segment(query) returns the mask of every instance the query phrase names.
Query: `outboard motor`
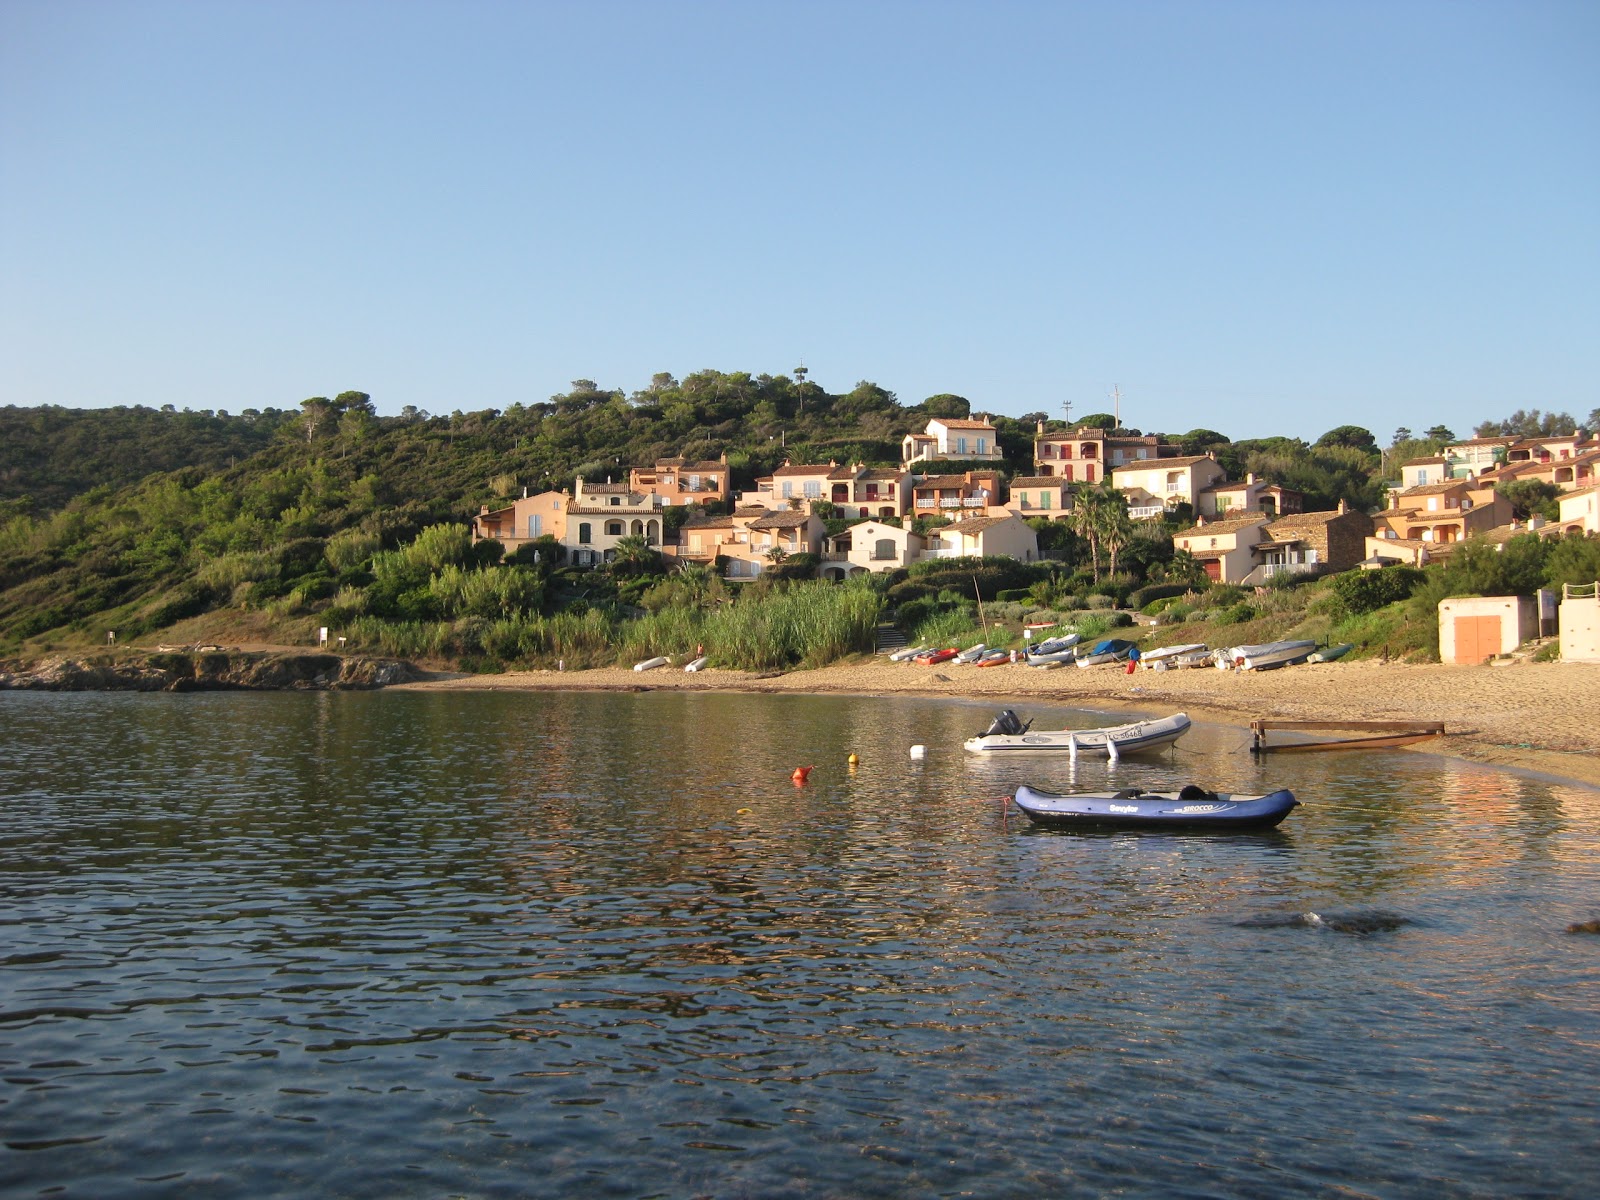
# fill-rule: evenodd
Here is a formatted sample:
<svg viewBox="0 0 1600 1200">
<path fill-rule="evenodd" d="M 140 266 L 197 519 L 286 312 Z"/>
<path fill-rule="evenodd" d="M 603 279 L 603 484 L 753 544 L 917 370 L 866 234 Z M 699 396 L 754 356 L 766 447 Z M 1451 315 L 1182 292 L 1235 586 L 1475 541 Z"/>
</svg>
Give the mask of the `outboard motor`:
<svg viewBox="0 0 1600 1200">
<path fill-rule="evenodd" d="M 1022 723 L 1013 710 L 1005 709 L 994 720 L 983 736 L 993 736 L 997 735 L 1016 736 L 1025 733 L 1031 725 L 1031 721 L 1026 724 Z"/>
</svg>

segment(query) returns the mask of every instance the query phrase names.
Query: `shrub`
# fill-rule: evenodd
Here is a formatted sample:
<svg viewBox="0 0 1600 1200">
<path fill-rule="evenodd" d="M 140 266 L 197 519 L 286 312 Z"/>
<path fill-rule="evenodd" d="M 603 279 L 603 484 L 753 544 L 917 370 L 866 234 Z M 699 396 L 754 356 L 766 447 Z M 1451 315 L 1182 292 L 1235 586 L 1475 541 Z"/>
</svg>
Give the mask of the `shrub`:
<svg viewBox="0 0 1600 1200">
<path fill-rule="evenodd" d="M 1189 585 L 1182 583 L 1154 584 L 1137 589 L 1129 594 L 1127 601 L 1129 607 L 1139 609 L 1149 615 L 1161 610 L 1153 606 L 1158 602 L 1182 596 L 1189 590 Z"/>
<path fill-rule="evenodd" d="M 1258 615 L 1257 610 L 1247 603 L 1239 602 L 1228 607 L 1217 611 L 1213 617 L 1213 623 L 1226 626 L 1243 623 L 1253 619 Z"/>
<path fill-rule="evenodd" d="M 1424 579 L 1424 571 L 1401 564 L 1377 570 L 1356 569 L 1333 576 L 1327 581 L 1327 587 L 1344 613 L 1351 615 L 1361 615 L 1409 598 Z"/>
</svg>

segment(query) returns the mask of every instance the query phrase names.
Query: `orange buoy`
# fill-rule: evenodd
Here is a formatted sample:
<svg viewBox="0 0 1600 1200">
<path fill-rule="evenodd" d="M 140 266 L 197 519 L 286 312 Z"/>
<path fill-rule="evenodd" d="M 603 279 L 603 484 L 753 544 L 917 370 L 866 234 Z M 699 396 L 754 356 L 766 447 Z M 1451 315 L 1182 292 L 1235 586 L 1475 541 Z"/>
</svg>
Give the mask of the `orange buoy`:
<svg viewBox="0 0 1600 1200">
<path fill-rule="evenodd" d="M 814 768 L 810 766 L 798 767 L 793 771 L 791 778 L 796 786 L 802 786 L 806 784 L 810 773 Z"/>
</svg>

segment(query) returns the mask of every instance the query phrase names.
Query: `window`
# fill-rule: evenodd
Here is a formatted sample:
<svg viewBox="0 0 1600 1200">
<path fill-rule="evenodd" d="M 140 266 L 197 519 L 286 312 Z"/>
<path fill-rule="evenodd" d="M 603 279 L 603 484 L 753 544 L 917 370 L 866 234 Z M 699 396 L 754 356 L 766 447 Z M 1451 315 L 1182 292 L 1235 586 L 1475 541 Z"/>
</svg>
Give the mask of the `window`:
<svg viewBox="0 0 1600 1200">
<path fill-rule="evenodd" d="M 805 481 L 803 489 L 805 497 L 809 499 L 816 499 L 820 498 L 821 491 L 820 482 L 813 480 Z"/>
<path fill-rule="evenodd" d="M 620 536 L 623 534 L 624 526 L 622 521 L 618 520 L 607 520 L 605 527 L 605 532 L 607 536 Z"/>
<path fill-rule="evenodd" d="M 987 443 L 985 437 L 979 437 L 976 441 L 976 452 L 981 455 L 987 453 Z"/>
<path fill-rule="evenodd" d="M 581 522 L 578 527 L 578 541 L 580 545 L 592 543 L 592 531 L 590 523 L 586 522 Z"/>
<path fill-rule="evenodd" d="M 781 495 L 784 498 L 791 498 L 793 494 L 793 486 L 791 481 L 787 480 L 782 482 Z"/>
<path fill-rule="evenodd" d="M 536 538 L 542 535 L 542 515 L 538 514 L 532 514 L 528 516 L 527 527 L 527 537 L 531 539 Z"/>
<path fill-rule="evenodd" d="M 1070 463 L 1063 466 L 1061 477 L 1064 481 L 1069 483 L 1073 481 L 1073 467 Z"/>
<path fill-rule="evenodd" d="M 893 539 L 884 538 L 875 540 L 872 559 L 881 561 L 896 559 L 896 544 Z"/>
<path fill-rule="evenodd" d="M 614 496 L 610 498 L 609 503 L 613 506 L 619 506 L 621 503 L 621 497 Z"/>
<path fill-rule="evenodd" d="M 1084 465 L 1084 481 L 1090 483 L 1095 482 L 1095 467 L 1091 464 Z"/>
</svg>

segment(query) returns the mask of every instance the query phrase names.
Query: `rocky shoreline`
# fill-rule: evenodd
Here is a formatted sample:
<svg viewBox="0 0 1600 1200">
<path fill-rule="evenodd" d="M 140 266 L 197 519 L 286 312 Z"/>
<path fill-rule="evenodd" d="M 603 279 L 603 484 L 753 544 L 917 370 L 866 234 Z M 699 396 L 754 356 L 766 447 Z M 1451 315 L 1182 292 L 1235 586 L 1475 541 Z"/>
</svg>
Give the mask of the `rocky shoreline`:
<svg viewBox="0 0 1600 1200">
<path fill-rule="evenodd" d="M 210 646 L 159 649 L 155 651 L 54 657 L 27 664 L 17 660 L 0 662 L 0 689 L 67 691 L 109 690 L 113 691 L 170 692 L 241 690 L 367 690 L 422 680 L 427 674 L 402 660 L 321 653 L 267 652 Z"/>
</svg>

